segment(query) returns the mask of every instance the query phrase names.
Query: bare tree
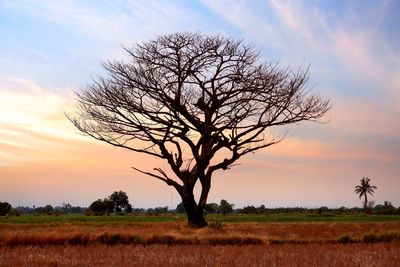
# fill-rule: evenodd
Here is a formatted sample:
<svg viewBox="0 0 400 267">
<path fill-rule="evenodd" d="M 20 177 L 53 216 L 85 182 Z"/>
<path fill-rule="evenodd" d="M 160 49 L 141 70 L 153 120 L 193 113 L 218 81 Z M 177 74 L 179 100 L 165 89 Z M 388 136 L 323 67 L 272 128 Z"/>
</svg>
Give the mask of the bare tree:
<svg viewBox="0 0 400 267">
<path fill-rule="evenodd" d="M 207 225 L 203 213 L 211 186 L 212 175 L 218 170 L 226 170 L 242 156 L 281 141 L 284 136 L 274 136 L 267 132 L 267 128 L 305 121 L 315 121 L 323 116 L 331 106 L 328 101 L 310 93 L 307 88 L 308 70 L 294 72 L 288 69 L 281 69 L 274 65 L 261 62 L 260 53 L 251 46 L 238 41 L 220 36 L 208 36 L 197 33 L 177 33 L 159 37 L 154 40 L 138 44 L 131 49 L 124 48 L 130 57 L 128 62 L 113 61 L 102 64 L 109 76 L 98 79 L 76 94 L 80 112 L 69 118 L 80 131 L 98 140 L 136 152 L 144 153 L 167 161 L 170 169 L 155 168 L 151 171 L 133 168 L 138 171 L 158 179 L 175 188 L 181 197 L 188 217 L 189 225 L 202 227 Z M 201 193 L 197 203 L 193 192 L 195 185 L 199 180 L 201 187 Z"/>
</svg>

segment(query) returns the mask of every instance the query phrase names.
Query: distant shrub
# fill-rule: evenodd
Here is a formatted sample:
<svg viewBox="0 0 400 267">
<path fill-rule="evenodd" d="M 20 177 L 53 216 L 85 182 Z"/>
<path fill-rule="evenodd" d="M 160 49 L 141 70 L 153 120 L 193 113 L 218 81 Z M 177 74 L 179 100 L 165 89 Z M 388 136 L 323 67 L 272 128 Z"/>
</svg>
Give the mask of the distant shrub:
<svg viewBox="0 0 400 267">
<path fill-rule="evenodd" d="M 8 215 L 13 216 L 20 216 L 21 214 L 21 212 L 19 210 L 15 209 L 11 209 L 9 213 L 8 214 Z"/>
<path fill-rule="evenodd" d="M 12 207 L 11 206 L 8 202 L 0 202 L 0 216 L 4 216 L 8 214 L 11 210 Z"/>
<path fill-rule="evenodd" d="M 218 211 L 224 215 L 227 213 L 229 213 L 233 212 L 233 208 L 234 204 L 230 204 L 229 202 L 224 199 L 223 198 L 220 202 L 220 205 L 218 207 Z"/>
<path fill-rule="evenodd" d="M 51 215 L 51 213 L 52 213 L 54 209 L 53 206 L 49 205 L 44 206 L 46 207 L 39 207 L 35 209 L 35 213 L 40 214 Z"/>
<path fill-rule="evenodd" d="M 88 211 L 85 212 L 86 215 L 93 215 L 97 216 L 106 215 L 113 213 L 120 215 L 124 215 L 132 212 L 132 207 L 129 202 L 128 197 L 126 193 L 122 191 L 116 191 L 107 198 L 102 199 L 104 200 L 99 199 L 93 202 L 89 207 Z"/>
<path fill-rule="evenodd" d="M 329 208 L 324 206 L 320 207 L 317 211 L 317 214 L 321 214 L 327 212 L 329 212 Z"/>
<path fill-rule="evenodd" d="M 168 206 L 163 206 L 165 207 L 155 207 L 154 209 L 154 213 L 159 214 L 161 213 L 162 214 L 168 213 Z"/>
<path fill-rule="evenodd" d="M 208 203 L 204 206 L 206 207 L 204 208 L 206 213 L 217 213 L 218 211 L 218 207 L 220 206 L 216 203 Z"/>
<path fill-rule="evenodd" d="M 48 215 L 57 216 L 58 216 L 66 214 L 66 212 L 62 210 L 54 209 L 48 213 L 50 214 Z"/>
<path fill-rule="evenodd" d="M 92 215 L 96 216 L 107 215 L 110 213 L 110 206 L 108 200 L 105 199 L 105 200 L 98 199 L 92 203 L 91 204 L 86 212 L 86 215 Z"/>
<path fill-rule="evenodd" d="M 254 206 L 248 206 L 244 207 L 241 211 L 241 213 L 250 214 L 255 214 L 259 212 L 258 208 L 257 208 Z"/>
<path fill-rule="evenodd" d="M 366 243 L 386 242 L 399 241 L 400 239 L 400 233 L 395 232 L 391 232 L 389 233 L 376 233 L 378 234 L 373 233 L 367 234 L 363 236 L 362 241 Z"/>
<path fill-rule="evenodd" d="M 176 210 L 176 212 L 179 213 L 185 213 L 185 208 L 183 203 L 181 202 L 177 205 Z"/>
<path fill-rule="evenodd" d="M 339 237 L 337 241 L 339 242 L 337 243 L 346 244 L 352 243 L 355 241 L 347 234 L 342 235 L 341 237 Z"/>
</svg>

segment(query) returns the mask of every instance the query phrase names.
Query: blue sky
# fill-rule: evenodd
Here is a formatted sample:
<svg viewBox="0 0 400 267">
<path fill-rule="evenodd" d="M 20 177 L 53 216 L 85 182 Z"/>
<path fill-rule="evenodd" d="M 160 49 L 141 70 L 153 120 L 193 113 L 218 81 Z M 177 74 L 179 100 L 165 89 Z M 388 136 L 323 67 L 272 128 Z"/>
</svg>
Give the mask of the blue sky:
<svg viewBox="0 0 400 267">
<path fill-rule="evenodd" d="M 145 161 L 141 157 L 99 144 L 78 134 L 64 117 L 64 112 L 73 109 L 73 92 L 103 73 L 100 66 L 101 61 L 126 58 L 120 45 L 130 46 L 166 33 L 181 31 L 196 31 L 208 34 L 221 34 L 241 39 L 253 44 L 262 51 L 263 59 L 293 68 L 311 66 L 310 87 L 331 100 L 333 106 L 326 118 L 327 124 L 306 123 L 285 129 L 290 131 L 288 140 L 272 148 L 245 159 L 238 168 L 216 175 L 210 197 L 211 202 L 224 198 L 240 206 L 251 204 L 271 206 L 353 206 L 362 204 L 353 193 L 354 187 L 363 176 L 369 176 L 378 187 L 374 199 L 380 203 L 387 199 L 400 206 L 400 49 L 400 1 L 394 1 L 104 1 L 0 1 L 0 111 L 3 115 L 0 121 L 0 201 L 8 201 L 14 205 L 39 205 L 49 203 L 55 205 L 67 202 L 88 206 L 92 200 L 109 195 L 110 191 L 122 189 L 130 194 L 135 205 L 148 207 L 170 205 L 172 193 L 174 205 L 179 201 L 177 195 L 162 184 L 130 172 L 131 163 Z M 21 188 L 22 195 L 14 192 L 15 187 Z M 109 155 L 122 160 L 113 162 Z M 251 182 L 243 180 L 251 174 Z M 95 166 L 102 166 L 100 175 Z M 88 160 L 87 164 L 79 164 L 83 159 Z"/>
</svg>

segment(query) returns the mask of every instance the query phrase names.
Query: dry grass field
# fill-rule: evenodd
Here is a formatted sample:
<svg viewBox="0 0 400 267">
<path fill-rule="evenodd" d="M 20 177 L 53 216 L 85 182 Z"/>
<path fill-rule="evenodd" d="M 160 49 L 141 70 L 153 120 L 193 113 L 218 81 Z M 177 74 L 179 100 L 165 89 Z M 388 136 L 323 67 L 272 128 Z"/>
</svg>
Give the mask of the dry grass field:
<svg viewBox="0 0 400 267">
<path fill-rule="evenodd" d="M 181 266 L 185 265 L 192 266 L 364 266 L 400 266 L 400 222 L 320 222 L 274 223 L 247 222 L 231 223 L 211 222 L 209 227 L 201 229 L 194 229 L 187 226 L 185 222 L 101 223 L 21 223 L 0 224 L 0 266 Z"/>
<path fill-rule="evenodd" d="M 366 267 L 373 266 L 392 267 L 399 266 L 400 260 L 400 244 L 396 242 L 389 243 L 381 243 L 365 244 L 361 243 L 345 245 L 341 244 L 317 244 L 297 245 L 291 244 L 275 245 L 217 246 L 195 245 L 151 245 L 147 246 L 139 245 L 117 245 L 113 246 L 101 245 L 79 246 L 36 246 L 0 247 L 0 266 L 203 266 L 311 266 L 355 266 Z"/>
<path fill-rule="evenodd" d="M 334 243 L 343 241 L 354 242 L 397 241 L 400 237 L 400 222 L 370 223 L 262 223 L 210 223 L 209 227 L 201 229 L 189 228 L 185 222 L 160 222 L 158 223 L 97 224 L 70 224 L 66 223 L 54 224 L 4 224 L 0 226 L 0 246 L 43 245 L 80 245 L 103 244 L 111 245 L 122 244 L 168 244 L 183 245 L 187 244 L 198 245 L 230 245 L 278 244 L 289 243 L 295 244 L 318 243 Z"/>
</svg>

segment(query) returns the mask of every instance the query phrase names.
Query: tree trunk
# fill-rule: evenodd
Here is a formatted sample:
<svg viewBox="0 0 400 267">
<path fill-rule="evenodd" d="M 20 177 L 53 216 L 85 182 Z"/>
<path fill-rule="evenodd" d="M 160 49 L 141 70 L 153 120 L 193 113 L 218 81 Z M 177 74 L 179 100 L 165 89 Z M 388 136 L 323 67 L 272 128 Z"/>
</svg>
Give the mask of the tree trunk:
<svg viewBox="0 0 400 267">
<path fill-rule="evenodd" d="M 186 192 L 186 194 L 181 194 L 183 204 L 187 215 L 188 223 L 190 226 L 198 228 L 206 227 L 207 223 L 204 217 L 203 209 L 199 208 L 194 198 L 193 192 Z"/>
<path fill-rule="evenodd" d="M 365 192 L 364 197 L 365 198 L 364 205 L 364 209 L 367 210 L 367 203 L 368 205 L 367 200 L 367 195 Z"/>
</svg>

